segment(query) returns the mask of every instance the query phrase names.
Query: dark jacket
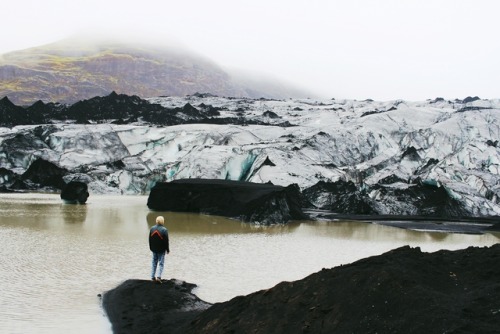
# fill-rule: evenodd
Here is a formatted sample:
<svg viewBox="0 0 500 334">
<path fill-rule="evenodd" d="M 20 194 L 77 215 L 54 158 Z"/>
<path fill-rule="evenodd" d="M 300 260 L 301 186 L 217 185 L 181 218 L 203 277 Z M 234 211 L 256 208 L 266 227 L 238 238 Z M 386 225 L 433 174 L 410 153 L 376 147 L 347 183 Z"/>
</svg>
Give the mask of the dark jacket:
<svg viewBox="0 0 500 334">
<path fill-rule="evenodd" d="M 169 245 L 168 230 L 163 225 L 157 224 L 150 229 L 149 236 L 149 245 L 152 252 L 158 253 L 162 253 L 166 251 L 169 252 Z"/>
</svg>

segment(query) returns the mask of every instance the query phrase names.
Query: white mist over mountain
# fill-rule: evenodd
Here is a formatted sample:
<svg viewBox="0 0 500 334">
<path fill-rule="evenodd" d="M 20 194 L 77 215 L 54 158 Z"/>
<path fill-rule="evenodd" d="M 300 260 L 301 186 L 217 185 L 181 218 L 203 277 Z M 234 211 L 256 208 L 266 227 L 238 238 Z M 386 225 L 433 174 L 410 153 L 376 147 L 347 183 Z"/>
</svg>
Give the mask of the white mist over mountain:
<svg viewBox="0 0 500 334">
<path fill-rule="evenodd" d="M 356 1 L 284 0 L 268 1 L 260 0 L 235 2 L 226 0 L 203 1 L 199 0 L 173 1 L 144 0 L 140 2 L 128 0 L 117 1 L 77 0 L 73 1 L 53 0 L 20 0 L 6 2 L 1 8 L 4 14 L 0 27 L 3 32 L 0 45 L 0 53 L 27 48 L 56 41 L 83 31 L 96 35 L 105 34 L 118 34 L 125 37 L 140 36 L 141 40 L 156 40 L 158 36 L 170 36 L 164 40 L 174 40 L 224 66 L 268 75 L 326 97 L 386 100 L 391 99 L 421 100 L 440 96 L 451 99 L 477 95 L 483 98 L 498 98 L 497 79 L 500 75 L 500 45 L 494 42 L 500 25 L 497 15 L 500 9 L 500 3 L 490 0 L 464 1 L 442 0 L 428 2 L 412 0 L 404 1 L 388 0 L 382 1 L 360 0 Z"/>
</svg>

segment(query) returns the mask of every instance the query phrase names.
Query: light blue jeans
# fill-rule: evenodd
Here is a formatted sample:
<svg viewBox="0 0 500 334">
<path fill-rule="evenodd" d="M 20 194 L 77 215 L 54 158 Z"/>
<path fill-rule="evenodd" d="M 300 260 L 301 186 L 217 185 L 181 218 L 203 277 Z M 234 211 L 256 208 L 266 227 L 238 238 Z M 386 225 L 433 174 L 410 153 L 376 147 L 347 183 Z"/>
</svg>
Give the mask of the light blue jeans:
<svg viewBox="0 0 500 334">
<path fill-rule="evenodd" d="M 151 278 L 153 279 L 158 276 L 160 279 L 164 268 L 165 252 L 157 253 L 153 252 Z M 156 277 L 156 271 L 158 265 L 158 274 Z"/>
</svg>

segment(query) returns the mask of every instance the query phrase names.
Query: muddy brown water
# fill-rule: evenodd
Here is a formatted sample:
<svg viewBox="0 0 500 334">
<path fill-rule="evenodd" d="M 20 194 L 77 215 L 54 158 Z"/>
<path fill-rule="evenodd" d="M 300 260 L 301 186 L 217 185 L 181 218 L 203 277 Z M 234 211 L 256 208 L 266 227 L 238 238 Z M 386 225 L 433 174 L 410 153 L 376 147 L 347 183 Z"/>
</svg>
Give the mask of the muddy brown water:
<svg viewBox="0 0 500 334">
<path fill-rule="evenodd" d="M 409 231 L 397 228 L 356 222 L 320 222 L 302 221 L 283 226 L 268 227 L 251 225 L 222 217 L 166 212 L 152 212 L 146 207 L 147 196 L 91 196 L 86 205 L 63 204 L 57 194 L 0 194 L 0 328 L 6 333 L 111 333 L 111 327 L 104 313 L 98 295 L 131 278 L 148 279 L 150 274 L 150 254 L 147 243 L 147 233 L 157 215 L 164 214 L 171 241 L 171 253 L 167 257 L 163 278 L 178 278 L 198 285 L 194 292 L 202 299 L 211 303 L 223 301 L 273 286 L 282 281 L 299 280 L 319 270 L 349 263 L 368 256 L 376 255 L 406 244 L 429 252 L 441 249 L 459 249 L 471 246 L 489 246 L 500 241 L 498 234 L 468 235 Z"/>
</svg>

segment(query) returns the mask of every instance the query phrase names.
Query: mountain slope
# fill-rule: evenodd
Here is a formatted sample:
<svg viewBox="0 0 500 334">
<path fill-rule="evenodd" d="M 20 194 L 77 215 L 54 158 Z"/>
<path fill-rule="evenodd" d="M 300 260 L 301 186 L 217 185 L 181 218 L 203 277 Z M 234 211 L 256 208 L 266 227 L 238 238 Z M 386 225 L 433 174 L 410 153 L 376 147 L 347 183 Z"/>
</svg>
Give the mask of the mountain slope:
<svg viewBox="0 0 500 334">
<path fill-rule="evenodd" d="M 112 90 L 120 93 L 145 97 L 167 96 L 182 96 L 199 92 L 208 92 L 216 95 L 250 97 L 270 97 L 279 98 L 308 95 L 276 83 L 259 83 L 236 79 L 213 62 L 201 56 L 179 48 L 137 43 L 113 42 L 93 42 L 78 40 L 65 40 L 60 42 L 5 54 L 0 57 L 0 97 L 7 96 L 15 104 L 31 104 L 37 100 L 70 103 L 95 96 L 108 95 Z"/>
</svg>

